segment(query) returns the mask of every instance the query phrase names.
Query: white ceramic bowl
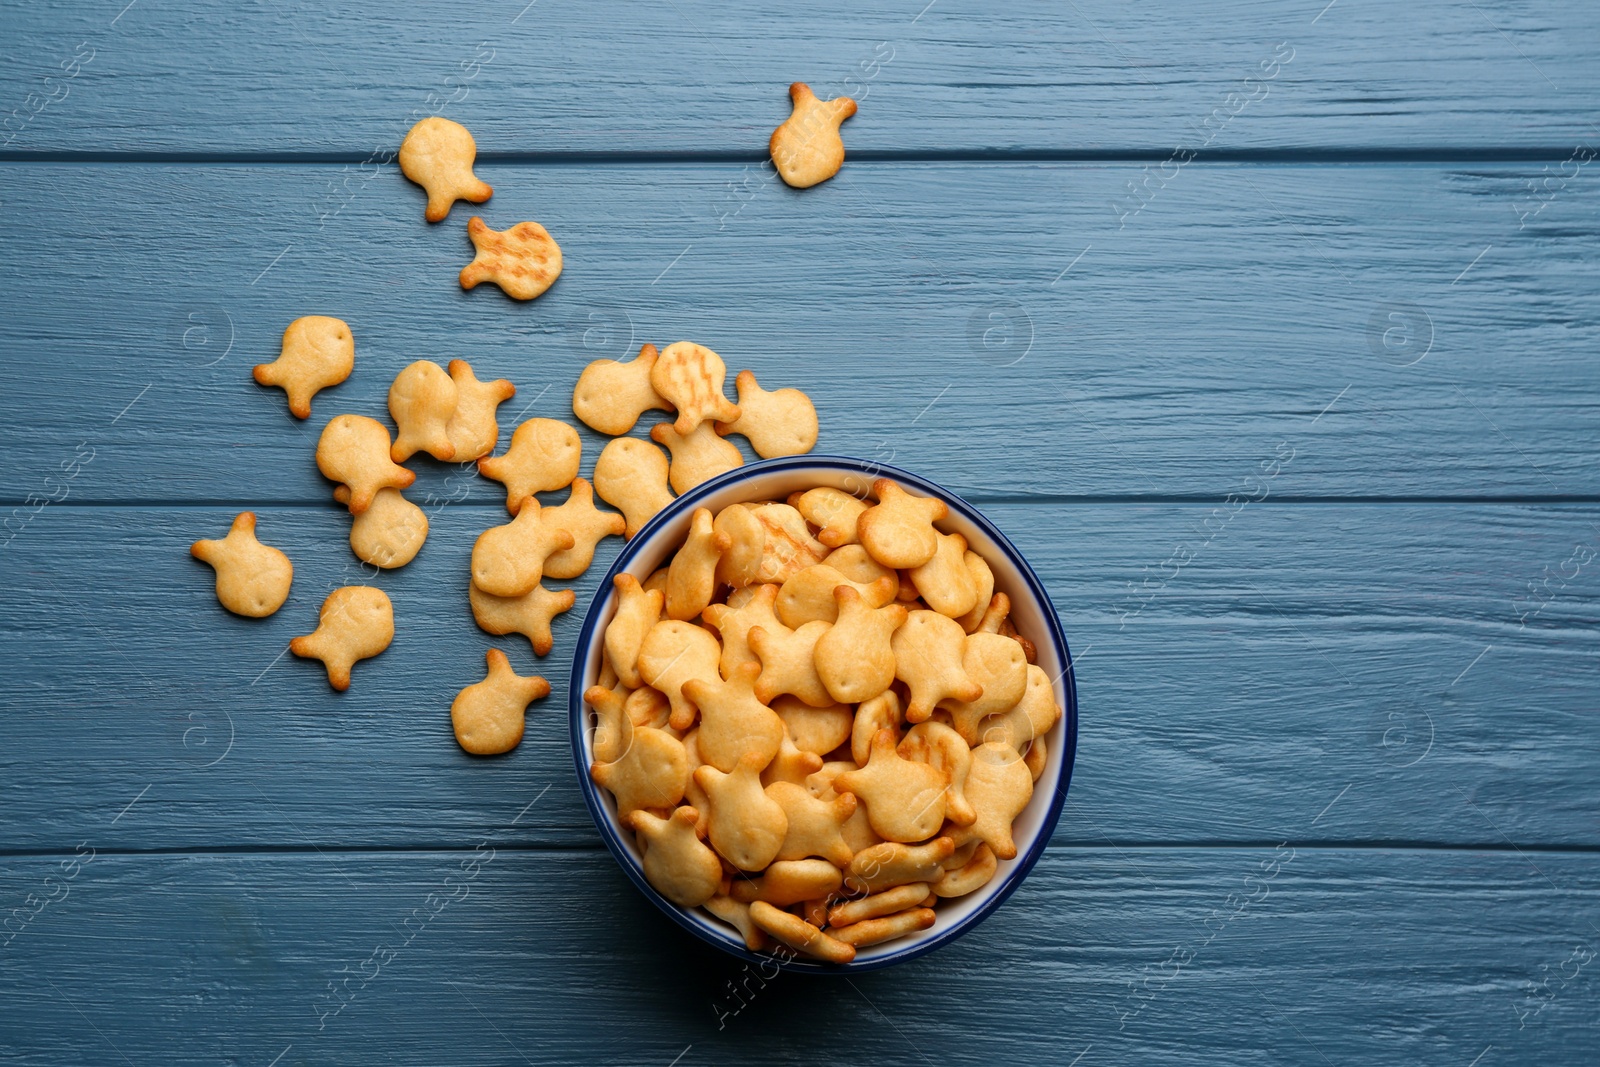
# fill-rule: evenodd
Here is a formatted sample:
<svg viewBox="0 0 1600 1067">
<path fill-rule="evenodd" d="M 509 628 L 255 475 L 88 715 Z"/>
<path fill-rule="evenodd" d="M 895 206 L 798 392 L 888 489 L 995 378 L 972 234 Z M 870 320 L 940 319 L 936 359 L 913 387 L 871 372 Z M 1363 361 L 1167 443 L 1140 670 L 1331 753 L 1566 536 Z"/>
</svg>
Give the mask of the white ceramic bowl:
<svg viewBox="0 0 1600 1067">
<path fill-rule="evenodd" d="M 589 778 L 595 718 L 582 696 L 596 682 L 601 668 L 604 629 L 616 610 L 613 577 L 626 571 L 642 581 L 666 563 L 684 539 L 694 509 L 704 506 L 714 512 L 739 501 L 784 500 L 790 493 L 818 486 L 836 487 L 865 498 L 875 478 L 888 477 L 916 495 L 936 496 L 948 503 L 949 517 L 938 525 L 947 532 L 958 532 L 988 561 L 995 576 L 995 589 L 1011 597 L 1011 617 L 1019 631 L 1036 644 L 1038 665 L 1054 680 L 1056 699 L 1065 712 L 1046 738 L 1047 760 L 1029 803 L 1012 825 L 1018 857 L 1000 862 L 998 872 L 985 887 L 964 897 L 939 902 L 936 925 L 925 931 L 860 950 L 852 963 L 837 966 L 799 957 L 780 962 L 789 971 L 841 973 L 879 968 L 915 957 L 968 933 L 1014 891 L 1043 852 L 1064 803 L 1074 761 L 1077 730 L 1077 705 L 1069 651 L 1054 608 L 1037 576 L 1003 534 L 978 511 L 950 491 L 910 473 L 878 464 L 844 457 L 804 456 L 753 463 L 722 475 L 677 498 L 628 542 L 601 584 L 580 632 L 569 691 L 572 747 L 580 787 L 603 840 L 634 884 L 668 916 L 699 938 L 737 957 L 771 966 L 779 958 L 747 951 L 737 930 L 700 909 L 686 909 L 667 900 L 645 880 L 633 831 L 620 823 L 612 797 Z"/>
</svg>

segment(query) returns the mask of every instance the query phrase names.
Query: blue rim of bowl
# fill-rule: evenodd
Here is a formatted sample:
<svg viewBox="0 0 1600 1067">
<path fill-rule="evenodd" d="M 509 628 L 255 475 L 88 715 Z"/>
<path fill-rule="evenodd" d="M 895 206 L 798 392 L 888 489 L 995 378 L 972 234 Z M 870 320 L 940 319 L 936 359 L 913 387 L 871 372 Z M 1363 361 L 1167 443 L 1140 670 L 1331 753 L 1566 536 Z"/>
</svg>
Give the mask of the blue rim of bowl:
<svg viewBox="0 0 1600 1067">
<path fill-rule="evenodd" d="M 760 967 L 773 964 L 795 973 L 844 974 L 873 970 L 912 960 L 963 936 L 993 913 L 1022 883 L 1047 848 L 1065 802 L 1075 762 L 1078 726 L 1075 668 L 1057 612 L 1042 582 L 1014 544 L 978 509 L 948 489 L 903 469 L 841 456 L 805 455 L 749 463 L 694 487 L 656 515 L 628 541 L 604 577 L 590 605 L 579 634 L 569 684 L 570 733 L 576 774 L 587 807 L 610 853 L 640 892 L 676 923 L 698 939 Z M 650 886 L 612 824 L 585 762 L 582 737 L 587 724 L 586 703 L 579 688 L 601 605 L 614 593 L 613 579 L 627 567 L 660 528 L 723 487 L 761 475 L 792 469 L 820 467 L 876 478 L 888 477 L 925 495 L 936 496 L 982 529 L 1016 563 L 1030 592 L 1042 606 L 1050 635 L 1066 665 L 1063 677 L 1066 700 L 1064 712 L 1065 746 L 1057 785 L 1039 835 L 996 892 L 984 904 L 950 926 L 897 952 L 843 965 L 753 952 L 735 941 L 718 937 Z"/>
</svg>

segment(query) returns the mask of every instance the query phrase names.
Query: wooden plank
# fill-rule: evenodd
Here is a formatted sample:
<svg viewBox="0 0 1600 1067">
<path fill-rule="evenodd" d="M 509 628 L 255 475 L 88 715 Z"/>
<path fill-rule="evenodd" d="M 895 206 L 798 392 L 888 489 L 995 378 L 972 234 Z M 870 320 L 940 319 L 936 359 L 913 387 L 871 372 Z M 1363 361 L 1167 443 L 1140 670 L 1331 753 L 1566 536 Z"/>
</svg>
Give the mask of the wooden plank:
<svg viewBox="0 0 1600 1067">
<path fill-rule="evenodd" d="M 986 509 L 1041 572 L 1077 654 L 1082 725 L 1077 770 L 1055 841 L 1064 844 L 1275 841 L 1293 833 L 1327 842 L 1596 846 L 1600 809 L 1590 772 L 1600 754 L 1600 729 L 1590 711 L 1600 674 L 1595 638 L 1600 521 L 1593 506 L 1279 505 L 1270 500 L 1237 510 L 1188 505 L 993 505 Z M 348 694 L 330 691 L 317 663 L 282 654 L 291 636 L 309 631 L 324 595 L 338 585 L 369 581 L 343 544 L 348 520 L 336 509 L 260 508 L 260 535 L 296 560 L 296 583 L 287 606 L 265 622 L 230 617 L 213 602 L 209 570 L 187 556 L 190 541 L 224 531 L 233 512 L 217 507 L 46 507 L 4 551 L 7 580 L 0 592 L 0 706 L 8 736 L 0 752 L 0 849 L 60 849 L 94 829 L 105 848 L 450 846 L 539 795 L 538 810 L 507 838 L 524 846 L 593 843 L 596 834 L 573 781 L 564 701 L 575 635 L 615 543 L 576 586 L 579 609 L 557 621 L 555 652 L 537 663 L 522 638 L 491 639 L 476 629 L 465 602 L 469 551 L 479 530 L 505 520 L 500 507 L 448 506 L 434 510 L 429 542 L 411 566 L 375 579 L 396 603 L 397 639 L 381 658 L 358 665 Z M 485 648 L 506 648 L 518 670 L 544 673 L 556 691 L 530 712 L 523 745 L 505 759 L 472 760 L 454 745 L 446 712 L 456 690 L 481 677 Z M 1298 812 L 1328 807 L 1313 829 L 1297 829 Z"/>
<path fill-rule="evenodd" d="M 114 1062 L 298 1064 L 344 1062 L 488 1064 L 927 1063 L 1200 1063 L 1524 1063 L 1581 1062 L 1592 1049 L 1600 869 L 1593 854 L 1340 851 L 1289 845 L 1251 849 L 1054 850 L 996 915 L 958 942 L 909 964 L 848 979 L 764 977 L 678 932 L 625 881 L 605 852 L 516 852 L 488 834 L 480 852 L 122 855 L 101 852 L 66 882 L 57 856 L 0 860 L 0 902 L 58 894 L 7 948 L 0 974 L 0 1049 L 27 1064 Z M 516 810 L 507 796 L 494 815 Z"/>
<path fill-rule="evenodd" d="M 821 449 L 889 460 L 984 497 L 1223 497 L 1282 446 L 1296 451 L 1278 492 L 1295 496 L 1593 497 L 1600 493 L 1594 351 L 1600 330 L 1587 309 L 1597 268 L 1582 252 L 1600 234 L 1600 184 L 1575 181 L 1535 209 L 1525 194 L 1533 166 L 1191 166 L 1128 215 L 1129 166 L 906 164 L 865 167 L 805 198 L 770 184 L 730 203 L 728 166 L 493 166 L 492 223 L 538 217 L 565 245 L 565 276 L 538 302 L 515 304 L 488 288 L 462 293 L 454 276 L 469 256 L 462 210 L 438 228 L 420 223 L 420 193 L 393 173 L 376 177 L 319 228 L 317 205 L 336 169 L 316 166 L 28 165 L 0 166 L 9 255 L 0 270 L 7 311 L 0 333 L 0 382 L 17 416 L 0 429 L 0 499 L 19 503 L 82 445 L 96 454 L 69 489 L 77 501 L 322 501 L 326 490 L 310 459 L 319 426 L 342 409 L 382 416 L 388 381 L 413 358 L 466 356 L 522 389 L 506 414 L 565 414 L 573 382 L 589 359 L 692 336 L 773 382 L 809 388 L 825 421 Z M 311 423 L 289 419 L 280 394 L 254 385 L 248 367 L 275 355 L 284 324 L 311 311 L 350 320 L 359 344 L 355 377 L 319 400 Z"/>
<path fill-rule="evenodd" d="M 1262 6 L 1245 0 L 1155 8 L 1096 0 L 1001 11 L 973 0 L 866 4 L 829 0 L 797 7 L 768 0 L 731 10 L 700 0 L 651 5 L 502 2 L 468 9 L 432 1 L 405 5 L 224 4 L 52 5 L 15 8 L 4 15 L 9 64 L 0 73 L 0 104 L 12 117 L 8 151 L 241 154 L 318 152 L 359 160 L 395 146 L 415 117 L 441 110 L 472 128 L 484 153 L 734 153 L 762 159 L 771 129 L 787 114 L 786 85 L 800 78 L 827 95 L 854 94 L 864 106 L 846 129 L 855 152 L 1169 151 L 1175 144 L 1216 149 L 1511 148 L 1570 150 L 1577 140 L 1595 146 L 1592 106 L 1600 81 L 1591 57 L 1600 17 L 1591 4 L 1422 1 L 1407 5 L 1404 32 L 1397 34 L 1391 7 L 1373 0 Z"/>
</svg>

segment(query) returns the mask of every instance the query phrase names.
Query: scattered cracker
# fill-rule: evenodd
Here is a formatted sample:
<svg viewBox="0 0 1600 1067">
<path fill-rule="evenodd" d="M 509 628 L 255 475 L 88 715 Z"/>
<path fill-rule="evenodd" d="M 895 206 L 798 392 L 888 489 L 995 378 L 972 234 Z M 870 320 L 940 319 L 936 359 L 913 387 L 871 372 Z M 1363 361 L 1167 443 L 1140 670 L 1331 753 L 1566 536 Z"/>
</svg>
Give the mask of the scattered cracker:
<svg viewBox="0 0 1600 1067">
<path fill-rule="evenodd" d="M 538 500 L 527 496 L 511 522 L 485 531 L 476 539 L 471 556 L 472 585 L 491 595 L 503 597 L 519 597 L 529 592 L 540 583 L 545 559 L 556 552 L 574 547 L 574 535 L 544 522 Z"/>
<path fill-rule="evenodd" d="M 573 411 L 581 421 L 603 434 L 619 436 L 630 432 L 644 411 L 654 409 L 673 411 L 673 405 L 657 393 L 651 384 L 651 374 L 659 355 L 655 345 L 644 344 L 634 360 L 625 363 L 607 359 L 592 361 L 579 376 L 572 398 Z"/>
<path fill-rule="evenodd" d="M 290 412 L 297 418 L 304 419 L 310 417 L 312 397 L 321 390 L 343 382 L 349 377 L 354 365 L 354 334 L 343 320 L 324 316 L 306 316 L 294 320 L 284 331 L 280 356 L 276 361 L 254 366 L 253 377 L 260 385 L 282 387 L 285 391 Z"/>
<path fill-rule="evenodd" d="M 722 394 L 727 368 L 720 356 L 709 348 L 685 340 L 670 345 L 660 353 L 651 371 L 651 385 L 658 394 L 676 407 L 678 414 L 673 426 L 680 435 L 687 436 L 702 422 L 708 420 L 732 421 L 738 419 L 741 410 Z"/>
<path fill-rule="evenodd" d="M 388 409 L 398 429 L 390 453 L 394 462 L 402 463 L 418 452 L 426 452 L 437 459 L 448 461 L 456 456 L 447 428 L 457 406 L 458 392 L 455 382 L 443 369 L 431 361 L 419 360 L 409 365 L 397 374 L 388 392 Z"/>
<path fill-rule="evenodd" d="M 391 600 L 382 590 L 364 585 L 337 588 L 325 599 L 319 614 L 319 623 L 314 633 L 292 639 L 288 649 L 297 656 L 320 659 L 324 662 L 330 685 L 337 690 L 347 690 L 351 682 L 351 668 L 356 661 L 378 655 L 388 647 L 395 635 Z"/>
<path fill-rule="evenodd" d="M 344 414 L 334 417 L 322 431 L 316 451 L 316 462 L 323 476 L 350 487 L 349 507 L 350 514 L 359 515 L 370 507 L 377 491 L 386 486 L 398 489 L 408 488 L 416 480 L 413 472 L 394 463 L 390 455 L 391 443 L 388 431 L 381 423 L 368 417 Z"/>
<path fill-rule="evenodd" d="M 508 752 L 521 741 L 525 728 L 525 712 L 528 704 L 549 694 L 551 686 L 540 676 L 522 677 L 513 672 L 504 653 L 492 648 L 486 655 L 488 672 L 486 679 L 460 690 L 451 706 L 451 721 L 457 741 L 464 750 L 473 755 L 493 755 Z"/>
<path fill-rule="evenodd" d="M 469 583 L 469 602 L 476 624 L 486 632 L 495 635 L 518 633 L 529 639 L 534 655 L 542 657 L 550 653 L 554 643 L 551 625 L 553 617 L 574 607 L 577 594 L 572 590 L 551 591 L 538 584 L 528 592 L 519 596 L 503 597 L 490 594 Z"/>
<path fill-rule="evenodd" d="M 477 215 L 468 220 L 468 233 L 477 251 L 473 261 L 461 270 L 459 280 L 463 289 L 471 289 L 484 282 L 494 282 L 510 297 L 520 300 L 530 300 L 546 292 L 562 271 L 562 254 L 556 242 L 540 224 L 529 221 L 521 222 L 504 231 L 494 231 Z"/>
<path fill-rule="evenodd" d="M 805 83 L 796 82 L 791 85 L 789 93 L 793 106 L 792 114 L 771 135 L 769 150 L 776 169 L 787 184 L 795 188 L 807 188 L 833 177 L 842 165 L 845 153 L 839 128 L 843 121 L 857 112 L 857 101 L 847 96 L 825 101 L 818 99 Z"/>
<path fill-rule="evenodd" d="M 576 478 L 572 481 L 567 501 L 558 506 L 542 510 L 542 521 L 553 528 L 568 531 L 574 538 L 574 547 L 551 554 L 544 562 L 543 572 L 546 576 L 559 579 L 572 579 L 581 576 L 591 564 L 598 542 L 606 536 L 623 536 L 627 523 L 622 515 L 595 508 L 591 484 L 583 478 Z"/>
<path fill-rule="evenodd" d="M 501 456 L 480 458 L 476 464 L 481 475 L 506 484 L 507 491 L 507 510 L 515 516 L 522 500 L 540 492 L 553 491 L 570 485 L 576 477 L 580 466 L 582 444 L 577 432 L 566 422 L 535 417 L 524 422 L 514 432 L 507 452 Z"/>
<path fill-rule="evenodd" d="M 255 532 L 257 519 L 254 513 L 246 511 L 235 517 L 225 538 L 218 540 L 197 540 L 191 546 L 191 555 L 215 568 L 215 592 L 221 605 L 229 611 L 243 616 L 258 618 L 270 616 L 280 608 L 288 596 L 292 582 L 293 566 L 287 555 L 278 549 L 258 542 Z"/>
<path fill-rule="evenodd" d="M 456 407 L 447 424 L 446 432 L 455 452 L 454 459 L 458 462 L 478 459 L 492 453 L 498 442 L 499 429 L 495 414 L 498 405 L 515 396 L 516 388 L 510 381 L 502 379 L 483 382 L 476 378 L 472 367 L 467 361 L 456 359 L 449 362 L 448 371 L 457 388 Z"/>
<path fill-rule="evenodd" d="M 769 392 L 760 387 L 753 371 L 743 370 L 735 377 L 740 415 L 733 422 L 716 422 L 716 433 L 724 436 L 735 433 L 745 436 L 756 453 L 763 458 L 774 458 L 808 453 L 815 447 L 819 433 L 818 415 L 810 398 L 798 389 L 784 388 Z"/>
<path fill-rule="evenodd" d="M 353 552 L 364 562 L 385 569 L 399 568 L 409 563 L 421 549 L 429 530 L 429 521 L 422 509 L 406 499 L 397 489 L 385 487 L 378 490 L 370 507 L 353 519 L 349 541 Z M 339 503 L 348 505 L 351 493 L 347 486 L 341 485 L 335 488 L 334 499 Z"/>
<path fill-rule="evenodd" d="M 425 217 L 428 222 L 437 222 L 446 218 L 454 202 L 459 199 L 475 203 L 486 202 L 492 194 L 492 187 L 476 178 L 472 171 L 476 153 L 475 140 L 466 128 L 450 120 L 435 116 L 422 119 L 408 132 L 399 149 L 398 159 L 403 175 L 426 190 L 428 195 Z"/>
<path fill-rule="evenodd" d="M 663 422 L 652 428 L 651 439 L 666 447 L 671 454 L 669 478 L 672 489 L 680 495 L 710 479 L 744 465 L 744 459 L 737 447 L 720 437 L 709 422 L 701 422 L 686 436 L 678 434 L 674 424 Z"/>
<path fill-rule="evenodd" d="M 620 509 L 625 517 L 625 536 L 631 538 L 652 518 L 673 500 L 674 496 L 668 486 L 669 466 L 666 456 L 652 444 L 632 438 L 617 438 L 606 445 L 597 460 L 594 471 L 594 488 L 600 497 Z"/>
</svg>

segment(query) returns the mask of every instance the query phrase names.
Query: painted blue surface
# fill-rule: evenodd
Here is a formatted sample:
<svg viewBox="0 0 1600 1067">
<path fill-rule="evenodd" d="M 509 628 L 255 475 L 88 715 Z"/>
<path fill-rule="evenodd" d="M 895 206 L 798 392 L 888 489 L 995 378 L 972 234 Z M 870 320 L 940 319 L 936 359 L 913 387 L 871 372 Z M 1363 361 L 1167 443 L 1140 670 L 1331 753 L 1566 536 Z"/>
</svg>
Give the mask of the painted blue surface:
<svg viewBox="0 0 1600 1067">
<path fill-rule="evenodd" d="M 1586 1063 L 1600 1039 L 1600 634 L 1600 182 L 1596 172 L 1597 7 L 1532 0 L 1161 5 L 888 3 L 364 5 L 117 2 L 16 5 L 0 15 L 0 504 L 0 1059 L 20 1063 L 797 1063 L 1372 1063 Z M 1039 573 L 1072 640 L 1083 725 L 1070 800 L 1028 880 L 971 934 L 924 957 L 843 983 L 758 975 L 664 922 L 605 851 L 572 773 L 566 678 L 582 619 L 620 545 L 603 544 L 547 659 L 474 627 L 464 593 L 472 538 L 504 517 L 498 487 L 431 460 L 413 463 L 433 532 L 415 563 L 374 579 L 396 602 L 396 643 L 335 695 L 315 664 L 280 655 L 329 590 L 361 574 L 310 454 L 322 422 L 343 410 L 382 416 L 388 381 L 411 359 L 463 357 L 520 389 L 504 415 L 561 417 L 585 362 L 688 336 L 817 401 L 824 450 L 907 467 L 959 491 L 1000 526 Z M 413 111 L 441 109 L 478 135 L 491 224 L 535 217 L 563 242 L 564 277 L 532 305 L 457 288 L 467 209 L 426 227 L 419 193 L 386 164 Z M 227 616 L 186 547 L 247 507 L 297 564 L 289 603 L 266 621 Z M 773 181 L 761 154 L 795 78 L 862 97 L 839 178 L 801 194 Z M 357 371 L 299 424 L 248 377 L 293 317 L 344 316 L 357 334 Z M 488 646 L 553 682 L 517 751 L 493 761 L 466 758 L 449 735 L 448 700 L 479 676 Z M 603 442 L 585 433 L 585 475 Z"/>
</svg>

